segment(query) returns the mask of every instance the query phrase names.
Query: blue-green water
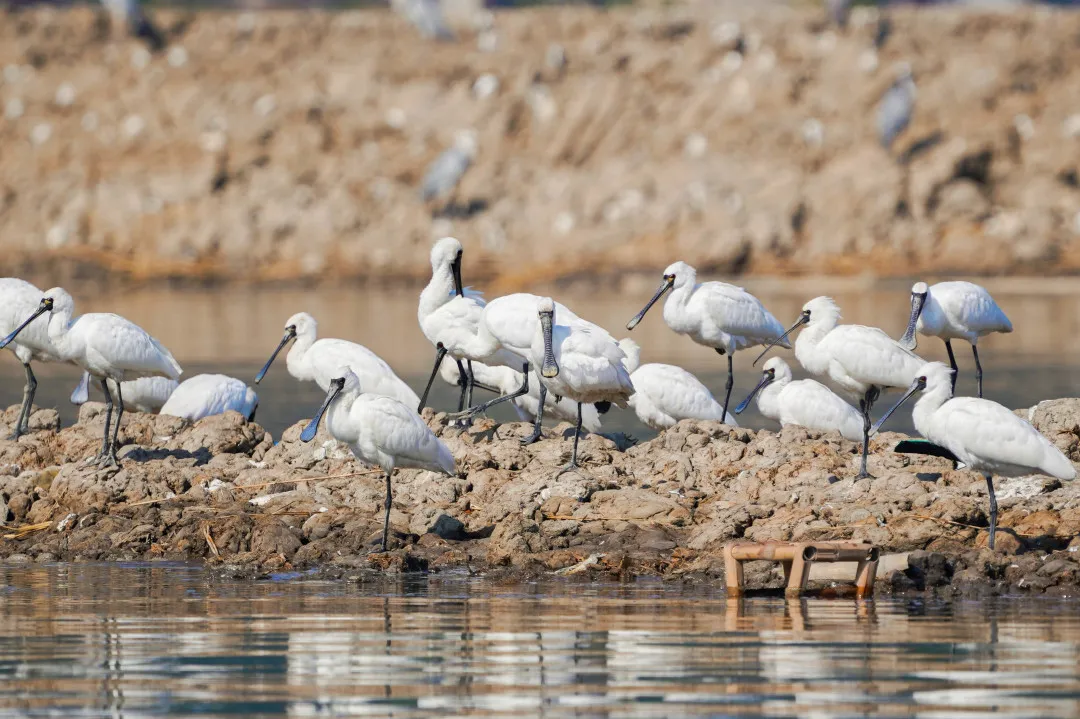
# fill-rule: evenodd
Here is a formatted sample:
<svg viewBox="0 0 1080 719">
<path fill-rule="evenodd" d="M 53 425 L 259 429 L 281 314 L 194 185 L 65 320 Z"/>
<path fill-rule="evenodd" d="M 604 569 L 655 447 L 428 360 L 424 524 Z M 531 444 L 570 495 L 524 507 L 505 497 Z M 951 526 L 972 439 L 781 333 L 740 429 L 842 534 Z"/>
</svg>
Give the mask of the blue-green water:
<svg viewBox="0 0 1080 719">
<path fill-rule="evenodd" d="M 142 717 L 147 716 L 327 716 L 642 717 L 758 715 L 779 716 L 928 715 L 1076 716 L 1080 711 L 1080 606 L 1070 601 L 999 600 L 994 603 L 753 599 L 729 602 L 719 586 L 688 587 L 663 583 L 587 584 L 558 579 L 509 587 L 462 575 L 414 577 L 398 581 L 241 581 L 216 579 L 202 568 L 179 565 L 66 565 L 0 567 L 0 716 Z"/>
</svg>

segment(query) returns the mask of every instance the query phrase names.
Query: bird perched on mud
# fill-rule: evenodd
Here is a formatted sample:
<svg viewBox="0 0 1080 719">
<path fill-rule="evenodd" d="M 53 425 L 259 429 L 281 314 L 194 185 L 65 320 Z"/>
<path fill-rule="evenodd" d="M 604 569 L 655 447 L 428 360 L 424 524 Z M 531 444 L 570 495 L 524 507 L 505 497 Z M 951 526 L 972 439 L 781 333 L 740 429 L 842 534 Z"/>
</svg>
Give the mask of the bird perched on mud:
<svg viewBox="0 0 1080 719">
<path fill-rule="evenodd" d="M 917 345 L 916 331 L 926 336 L 938 337 L 944 340 L 952 370 L 952 387 L 955 392 L 957 366 L 951 343 L 951 339 L 964 339 L 970 343 L 975 359 L 978 397 L 983 397 L 983 374 L 977 348 L 978 338 L 994 332 L 1011 333 L 1013 328 L 1009 320 L 986 289 L 973 283 L 962 281 L 948 281 L 929 286 L 923 282 L 916 283 L 911 289 L 911 310 L 907 330 L 899 342 L 908 349 L 913 351 Z"/>
<path fill-rule="evenodd" d="M 475 158 L 478 148 L 477 134 L 473 129 L 460 130 L 455 136 L 454 144 L 438 156 L 426 170 L 421 187 L 421 198 L 426 203 L 446 201 L 441 208 L 435 208 L 435 214 L 456 209 L 454 200 L 457 187 Z"/>
<path fill-rule="evenodd" d="M 727 417 L 731 393 L 734 385 L 733 366 L 734 351 L 772 342 L 788 347 L 782 325 L 764 307 L 758 299 L 740 287 L 721 282 L 696 283 L 696 270 L 685 262 L 675 262 L 664 270 L 662 284 L 641 311 L 626 324 L 627 330 L 632 330 L 641 321 L 652 306 L 667 293 L 672 292 L 664 304 L 663 313 L 665 322 L 676 333 L 687 335 L 697 343 L 712 348 L 721 355 L 727 354 L 727 379 L 722 413 Z"/>
<path fill-rule="evenodd" d="M 923 392 L 912 412 L 915 428 L 924 437 L 985 478 L 990 502 L 989 547 L 994 549 L 998 510 L 993 481 L 993 476 L 1016 477 L 1039 472 L 1065 481 L 1076 478 L 1076 469 L 1063 453 L 1029 423 L 998 403 L 978 398 L 952 396 L 952 370 L 941 362 L 931 362 L 922 366 L 905 394 L 874 426 L 875 431 L 910 397 L 919 391 Z"/>
<path fill-rule="evenodd" d="M 382 534 L 382 551 L 387 550 L 392 494 L 391 478 L 395 468 L 415 468 L 444 473 L 451 476 L 455 474 L 455 459 L 445 444 L 435 436 L 425 422 L 409 407 L 390 397 L 364 394 L 360 381 L 350 369 L 342 367 L 337 370 L 338 376 L 330 380 L 327 396 L 314 417 L 301 434 L 301 441 L 309 442 L 314 438 L 323 415 L 327 413 L 327 428 L 335 439 L 348 445 L 353 455 L 368 465 L 381 467 L 385 473 L 384 524 Z"/>
<path fill-rule="evenodd" d="M 159 52 L 165 48 L 167 44 L 165 37 L 145 13 L 140 4 L 139 0 L 99 0 L 109 14 L 114 34 L 122 27 L 129 35 L 143 39 L 153 52 Z"/>
<path fill-rule="evenodd" d="M 775 357 L 768 360 L 763 367 L 762 378 L 758 384 L 735 410 L 735 414 L 741 414 L 756 396 L 758 409 L 763 416 L 778 422 L 781 426 L 796 425 L 822 431 L 838 431 L 847 439 L 857 442 L 862 440 L 862 418 L 858 410 L 824 385 L 812 379 L 793 381 L 791 369 L 783 359 Z"/>
<path fill-rule="evenodd" d="M 176 388 L 160 410 L 161 414 L 181 417 L 193 421 L 234 410 L 244 416 L 249 422 L 254 420 L 258 402 L 257 394 L 241 380 L 223 374 L 200 374 L 187 379 Z"/>
<path fill-rule="evenodd" d="M 668 428 L 685 419 L 716 420 L 732 426 L 739 426 L 732 415 L 725 416 L 723 408 L 715 399 L 709 390 L 691 373 L 674 365 L 655 363 L 640 365 L 640 347 L 630 339 L 618 341 L 627 358 L 624 365 L 629 372 L 634 391 L 629 400 L 629 404 L 641 422 L 653 429 L 660 430 Z"/>
<path fill-rule="evenodd" d="M 117 466 L 118 434 L 124 409 L 122 391 L 122 382 L 141 377 L 161 376 L 177 380 L 182 370 L 169 351 L 142 328 L 118 315 L 103 313 L 88 313 L 74 319 L 74 301 L 66 291 L 60 288 L 53 288 L 44 293 L 37 310 L 0 343 L 0 348 L 6 346 L 39 316 L 49 313 L 48 334 L 59 360 L 74 363 L 99 381 L 106 400 L 105 432 L 102 449 L 97 458 L 98 464 Z M 117 414 L 111 438 L 109 434 L 113 405 L 110 383 L 116 391 Z"/>
<path fill-rule="evenodd" d="M 910 64 L 902 63 L 898 69 L 896 79 L 883 96 L 877 107 L 877 129 L 879 141 L 883 148 L 889 151 L 897 138 L 908 126 L 913 115 L 916 97 L 916 89 Z"/>
<path fill-rule="evenodd" d="M 855 479 L 870 477 L 867 468 L 868 448 L 871 424 L 870 411 L 882 391 L 907 388 L 925 361 L 896 342 L 880 329 L 858 325 L 839 325 L 840 309 L 830 297 L 818 297 L 806 303 L 798 320 L 782 335 L 783 339 L 800 327 L 806 325 L 795 344 L 795 355 L 804 368 L 813 375 L 827 379 L 849 394 L 858 397 L 863 421 L 862 452 L 860 470 Z M 767 346 L 758 359 L 781 341 L 777 340 Z"/>
<path fill-rule="evenodd" d="M 444 41 L 452 41 L 457 38 L 447 23 L 439 0 L 391 0 L 391 8 L 414 26 L 423 38 Z"/>
</svg>

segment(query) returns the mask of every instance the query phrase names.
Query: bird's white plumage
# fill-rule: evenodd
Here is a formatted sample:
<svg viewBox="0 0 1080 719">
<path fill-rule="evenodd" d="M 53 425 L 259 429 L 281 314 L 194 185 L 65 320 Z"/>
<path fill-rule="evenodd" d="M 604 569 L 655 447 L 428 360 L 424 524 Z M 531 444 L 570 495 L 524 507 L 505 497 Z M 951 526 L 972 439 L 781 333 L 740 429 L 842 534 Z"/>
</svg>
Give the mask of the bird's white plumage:
<svg viewBox="0 0 1080 719">
<path fill-rule="evenodd" d="M 696 283 L 696 270 L 684 262 L 675 262 L 664 271 L 665 276 L 674 276 L 673 288 L 664 305 L 663 316 L 669 327 L 677 333 L 688 335 L 697 343 L 730 353 L 740 349 L 768 343 L 783 334 L 784 328 L 758 299 L 740 287 L 721 282 Z"/>
<path fill-rule="evenodd" d="M 0 278 L 0 336 L 6 336 L 12 332 L 37 310 L 44 293 L 32 284 L 16 278 Z M 17 337 L 7 346 L 23 364 L 29 364 L 32 360 L 53 362 L 59 361 L 49 336 L 49 317 L 42 316 L 37 318 L 21 331 Z"/>
<path fill-rule="evenodd" d="M 169 351 L 143 329 L 119 315 L 104 313 L 90 313 L 74 318 L 74 302 L 70 295 L 61 288 L 52 288 L 43 297 L 53 299 L 53 308 L 49 322 L 49 337 L 59 357 L 65 361 L 71 361 L 95 377 L 121 382 L 142 377 L 161 376 L 177 380 L 182 370 Z"/>
<path fill-rule="evenodd" d="M 484 309 L 476 340 L 480 346 L 474 351 L 477 356 L 484 356 L 484 363 L 491 365 L 499 364 L 501 356 L 496 356 L 496 350 L 501 349 L 515 356 L 516 360 L 508 366 L 514 369 L 520 369 L 520 361 L 529 360 L 534 338 L 540 327 L 537 315 L 537 304 L 544 298 L 528 293 L 517 293 L 497 298 L 488 303 Z M 577 315 L 567 307 L 557 302 L 552 303 L 560 321 L 577 319 Z"/>
<path fill-rule="evenodd" d="M 419 398 L 411 388 L 396 375 L 388 364 L 368 348 L 350 341 L 329 338 L 317 339 L 317 323 L 309 313 L 299 313 L 289 318 L 285 327 L 295 327 L 296 337 L 286 359 L 288 371 L 296 379 L 302 381 L 315 381 L 325 392 L 329 387 L 330 380 L 339 375 L 334 374 L 340 367 L 347 367 L 355 373 L 368 393 L 391 397 L 409 406 L 416 407 L 419 403 Z"/>
<path fill-rule="evenodd" d="M 121 383 L 121 393 L 125 410 L 155 414 L 159 412 L 179 384 L 175 379 L 164 377 L 144 377 Z M 100 393 L 100 386 L 91 380 L 90 374 L 84 371 L 78 386 L 71 396 L 71 401 L 75 404 L 80 404 L 87 399 L 91 386 Z M 114 383 L 109 389 L 115 398 Z"/>
<path fill-rule="evenodd" d="M 935 284 L 925 289 L 926 295 L 917 323 L 917 331 L 925 336 L 937 337 L 944 340 L 963 339 L 975 345 L 980 337 L 994 332 L 1009 333 L 1013 330 L 1011 323 L 986 289 L 974 283 L 963 281 L 948 281 Z"/>
<path fill-rule="evenodd" d="M 633 392 L 633 385 L 625 366 L 626 355 L 611 335 L 598 326 L 581 319 L 560 317 L 557 306 L 550 298 L 541 298 L 536 306 L 540 312 L 552 307 L 553 317 L 551 339 L 551 350 L 558 368 L 557 376 L 541 378 L 548 390 L 557 396 L 583 403 L 607 401 L 626 408 L 629 397 Z M 537 322 L 529 357 L 534 367 L 543 367 L 546 348 L 541 323 Z"/>
<path fill-rule="evenodd" d="M 1077 471 L 1068 458 L 1030 424 L 1005 407 L 989 400 L 970 397 L 952 398 L 950 367 L 934 361 L 921 367 L 918 374 L 926 377 L 926 386 L 912 413 L 916 430 L 928 440 L 949 450 L 971 469 L 993 475 L 1011 477 L 1039 472 L 1062 479 L 1074 479 Z"/>
<path fill-rule="evenodd" d="M 482 384 L 496 388 L 500 394 L 511 394 L 520 388 L 524 378 L 521 372 L 506 366 L 490 366 L 474 361 L 472 368 L 475 379 Z M 540 382 L 531 376 L 528 394 L 517 397 L 511 401 L 518 416 L 523 421 L 534 422 L 539 411 L 540 393 Z M 552 393 L 547 393 L 544 411 L 544 417 L 576 422 L 576 403 L 569 399 L 563 398 L 557 401 Z M 601 428 L 600 416 L 594 405 L 589 404 L 582 407 L 583 427 L 591 432 L 599 432 Z M 448 384 L 458 385 L 460 375 L 455 362 L 443 362 L 440 369 L 440 375 Z"/>
<path fill-rule="evenodd" d="M 665 429 L 684 419 L 718 420 L 732 426 L 739 426 L 730 413 L 724 418 L 722 405 L 716 401 L 710 392 L 694 375 L 679 367 L 666 364 L 651 363 L 642 365 L 629 375 L 635 391 L 629 400 L 629 405 L 643 423 L 654 429 Z"/>
<path fill-rule="evenodd" d="M 251 418 L 259 401 L 256 393 L 241 380 L 221 374 L 200 374 L 187 379 L 177 387 L 161 408 L 160 413 L 184 418 L 195 421 L 204 417 L 223 413 L 230 410 L 238 412 L 246 417 Z"/>
<path fill-rule="evenodd" d="M 345 386 L 327 410 L 327 428 L 334 438 L 349 445 L 353 454 L 364 463 L 380 467 L 389 474 L 396 468 L 417 468 L 454 475 L 455 470 L 454 457 L 446 445 L 437 438 L 426 424 L 415 412 L 412 405 L 408 406 L 390 397 L 362 393 L 362 381 L 349 369 L 340 366 L 335 372 L 335 377 L 345 377 Z"/>
<path fill-rule="evenodd" d="M 863 421 L 859 411 L 824 385 L 812 379 L 793 380 L 791 369 L 782 358 L 775 357 L 769 359 L 763 367 L 765 373 L 772 373 L 772 380 L 756 395 L 756 405 L 763 416 L 778 422 L 783 426 L 796 425 L 823 431 L 838 431 L 847 439 L 857 442 L 862 440 Z"/>
<path fill-rule="evenodd" d="M 795 357 L 810 374 L 827 379 L 847 393 L 861 398 L 872 385 L 881 390 L 907 388 L 925 362 L 915 354 L 904 348 L 880 329 L 858 325 L 839 325 L 840 309 L 830 297 L 818 297 L 805 304 L 802 310 L 810 312 L 809 321 L 795 343 Z"/>
</svg>

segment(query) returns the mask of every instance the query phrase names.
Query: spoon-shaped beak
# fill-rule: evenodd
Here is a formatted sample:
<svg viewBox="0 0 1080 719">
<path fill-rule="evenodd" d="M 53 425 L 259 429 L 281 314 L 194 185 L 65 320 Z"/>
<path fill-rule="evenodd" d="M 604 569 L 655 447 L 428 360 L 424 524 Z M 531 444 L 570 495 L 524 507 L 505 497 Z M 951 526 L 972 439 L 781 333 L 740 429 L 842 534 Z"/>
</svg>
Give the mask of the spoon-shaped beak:
<svg viewBox="0 0 1080 719">
<path fill-rule="evenodd" d="M 456 294 L 459 296 L 463 296 L 463 285 L 461 275 L 462 254 L 459 252 L 451 264 L 455 287 Z"/>
<path fill-rule="evenodd" d="M 553 378 L 559 375 L 559 367 L 553 353 L 552 326 L 553 317 L 551 312 L 541 312 L 539 315 L 544 341 L 544 358 L 541 370 L 541 375 L 546 378 Z"/>
<path fill-rule="evenodd" d="M 761 380 L 743 401 L 735 408 L 734 412 L 737 416 L 743 412 L 758 393 L 774 380 L 775 374 L 773 370 L 769 369 L 764 372 Z"/>
<path fill-rule="evenodd" d="M 810 322 L 810 315 L 809 311 L 803 311 L 798 320 L 779 337 L 768 344 L 753 362 L 754 365 L 773 347 L 785 341 L 789 335 L 802 325 Z"/>
<path fill-rule="evenodd" d="M 12 342 L 16 338 L 18 334 L 42 314 L 51 311 L 52 307 L 52 301 L 47 299 L 43 299 L 38 308 L 32 315 L 0 342 L 0 349 L 2 349 Z"/>
<path fill-rule="evenodd" d="M 82 376 L 79 383 L 71 394 L 70 399 L 71 403 L 75 405 L 81 405 L 87 402 L 89 398 L 89 392 L 90 376 L 88 372 L 83 372 Z"/>
<path fill-rule="evenodd" d="M 260 383 L 276 358 L 282 349 L 296 336 L 296 329 L 291 327 L 286 330 L 282 339 L 268 360 L 258 373 L 254 380 L 256 384 Z"/>
<path fill-rule="evenodd" d="M 309 442 L 314 439 L 317 433 L 319 424 L 328 407 L 342 390 L 345 383 L 345 378 L 337 378 L 332 380 L 326 397 L 314 417 L 308 425 L 302 432 L 300 437 L 302 442 Z"/>
<path fill-rule="evenodd" d="M 917 324 L 926 300 L 926 293 L 917 293 L 913 292 L 911 295 L 911 312 L 906 330 L 899 342 L 901 346 L 910 351 L 917 347 L 917 339 L 916 334 Z"/>
<path fill-rule="evenodd" d="M 633 330 L 640 322 L 655 303 L 667 292 L 672 289 L 675 277 L 665 277 L 663 282 L 652 297 L 640 312 L 629 321 L 626 326 L 627 331 Z"/>
<path fill-rule="evenodd" d="M 893 413 L 912 396 L 926 387 L 926 378 L 921 376 L 915 379 L 909 388 L 901 398 L 870 428 L 870 435 L 876 434 Z"/>
</svg>

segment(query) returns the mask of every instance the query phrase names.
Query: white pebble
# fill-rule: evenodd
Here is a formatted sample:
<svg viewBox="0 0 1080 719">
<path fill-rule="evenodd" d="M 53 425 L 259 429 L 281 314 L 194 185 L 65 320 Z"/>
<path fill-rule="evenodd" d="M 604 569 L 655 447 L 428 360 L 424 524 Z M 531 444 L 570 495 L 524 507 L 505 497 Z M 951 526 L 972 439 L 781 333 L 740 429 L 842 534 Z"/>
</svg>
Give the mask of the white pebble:
<svg viewBox="0 0 1080 719">
<path fill-rule="evenodd" d="M 547 86 L 541 83 L 533 83 L 529 88 L 526 94 L 526 101 L 530 108 L 536 121 L 541 124 L 545 124 L 552 120 L 557 113 L 557 106 L 553 97 Z"/>
<path fill-rule="evenodd" d="M 276 108 L 276 97 L 272 94 L 265 94 L 258 98 L 254 104 L 254 112 L 260 116 L 265 117 L 273 113 Z"/>
<path fill-rule="evenodd" d="M 714 27 L 711 32 L 711 39 L 716 44 L 724 46 L 733 44 L 737 42 L 741 33 L 741 28 L 738 22 L 729 21 L 720 24 Z"/>
<path fill-rule="evenodd" d="M 76 91 L 74 87 L 71 83 L 65 82 L 60 85 L 57 89 L 54 99 L 55 104 L 62 107 L 68 107 L 72 105 L 76 98 Z"/>
<path fill-rule="evenodd" d="M 387 126 L 399 131 L 403 129 L 407 122 L 407 116 L 404 110 L 400 108 L 394 107 L 387 111 L 385 119 Z"/>
<path fill-rule="evenodd" d="M 553 223 L 553 231 L 560 235 L 566 235 L 574 229 L 576 222 L 573 214 L 567 211 L 562 211 L 557 214 Z"/>
<path fill-rule="evenodd" d="M 167 61 L 170 66 L 176 68 L 182 67 L 187 64 L 189 57 L 188 53 L 183 46 L 175 46 L 170 48 L 167 57 Z"/>
<path fill-rule="evenodd" d="M 131 59 L 131 63 L 134 68 L 140 70 L 145 69 L 150 63 L 152 58 L 151 54 L 146 48 L 138 47 L 132 52 Z"/>
<path fill-rule="evenodd" d="M 1026 114 L 1019 114 L 1014 117 L 1014 126 L 1018 135 L 1022 140 L 1027 141 L 1033 138 L 1035 134 L 1035 128 L 1033 120 Z"/>
<path fill-rule="evenodd" d="M 142 133 L 146 126 L 145 120 L 139 115 L 133 114 L 124 119 L 122 127 L 124 134 L 130 138 L 134 138 Z"/>
<path fill-rule="evenodd" d="M 1063 135 L 1067 138 L 1074 138 L 1080 136 L 1080 113 L 1068 116 L 1063 123 Z"/>
<path fill-rule="evenodd" d="M 492 30 L 488 30 L 478 34 L 477 47 L 480 52 L 494 52 L 498 46 L 498 36 L 496 32 Z"/>
<path fill-rule="evenodd" d="M 99 121 L 97 113 L 92 111 L 88 111 L 82 116 L 81 123 L 82 129 L 87 132 L 93 132 L 97 130 L 99 126 Z"/>
<path fill-rule="evenodd" d="M 499 79 L 493 74 L 488 73 L 480 76 L 475 80 L 472 89 L 473 95 L 478 99 L 486 99 L 498 92 L 500 85 Z"/>
<path fill-rule="evenodd" d="M 697 133 L 692 133 L 685 138 L 683 148 L 685 156 L 691 159 L 698 159 L 704 156 L 708 148 L 708 142 L 704 135 Z"/>
<path fill-rule="evenodd" d="M 720 64 L 720 68 L 723 73 L 728 75 L 733 74 L 741 68 L 743 61 L 743 57 L 741 53 L 734 51 L 729 51 L 725 55 Z"/>
<path fill-rule="evenodd" d="M 809 118 L 802 123 L 802 133 L 803 139 L 808 147 L 816 148 L 821 147 L 824 141 L 824 127 L 820 120 L 813 118 Z"/>
<path fill-rule="evenodd" d="M 25 103 L 19 98 L 11 98 L 5 105 L 5 117 L 10 120 L 21 118 L 25 111 Z"/>
<path fill-rule="evenodd" d="M 35 125 L 31 131 L 30 140 L 36 145 L 41 145 L 45 143 L 51 138 L 52 130 L 51 123 L 43 122 Z"/>
<path fill-rule="evenodd" d="M 218 153 L 225 148 L 227 141 L 227 137 L 224 131 L 217 130 L 203 132 L 200 136 L 200 145 L 204 152 L 212 154 Z"/>
</svg>

